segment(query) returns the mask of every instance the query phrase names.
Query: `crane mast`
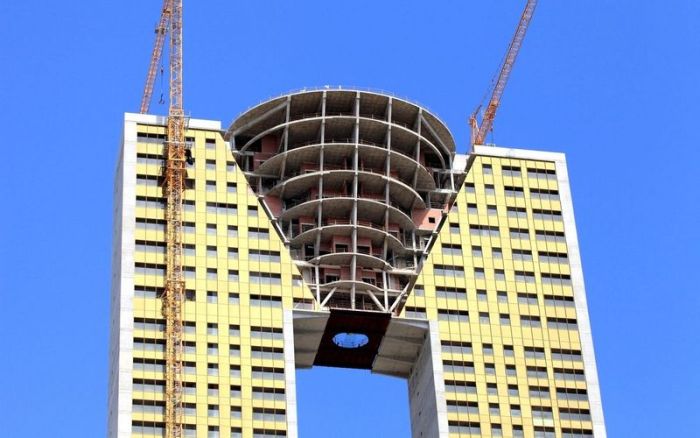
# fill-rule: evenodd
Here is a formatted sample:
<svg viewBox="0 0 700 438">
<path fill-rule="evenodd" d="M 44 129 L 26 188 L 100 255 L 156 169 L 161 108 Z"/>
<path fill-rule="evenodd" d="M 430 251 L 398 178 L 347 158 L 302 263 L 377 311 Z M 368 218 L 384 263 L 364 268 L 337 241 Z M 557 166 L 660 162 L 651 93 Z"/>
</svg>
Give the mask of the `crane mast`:
<svg viewBox="0 0 700 438">
<path fill-rule="evenodd" d="M 156 36 L 152 53 L 143 94 L 140 107 L 140 113 L 144 114 L 148 113 L 157 71 L 158 64 L 162 56 L 162 52 L 168 29 L 171 12 L 171 0 L 164 0 L 162 6 L 160 19 L 155 31 Z"/>
<path fill-rule="evenodd" d="M 514 36 L 511 41 L 499 72 L 497 79 L 493 88 L 490 100 L 483 114 L 481 123 L 478 122 L 478 116 L 481 109 L 481 105 L 478 106 L 469 119 L 471 130 L 471 145 L 484 144 L 485 136 L 492 130 L 496 112 L 499 106 L 504 90 L 521 47 L 527 30 L 534 13 L 537 4 L 537 0 L 528 0 L 519 22 Z"/>
<path fill-rule="evenodd" d="M 183 314 L 185 298 L 185 284 L 183 272 L 182 217 L 183 195 L 185 188 L 187 151 L 185 141 L 186 120 L 183 107 L 182 74 L 182 0 L 164 0 L 159 23 L 156 29 L 156 37 L 140 108 L 141 113 L 148 113 L 158 63 L 161 58 L 166 36 L 169 32 L 169 107 L 164 148 L 163 183 L 163 193 L 166 203 L 165 209 L 166 229 L 166 267 L 164 289 L 162 300 L 162 314 L 165 320 L 165 366 L 164 370 L 165 390 L 165 398 L 164 421 L 166 438 L 180 438 L 183 434 Z"/>
</svg>

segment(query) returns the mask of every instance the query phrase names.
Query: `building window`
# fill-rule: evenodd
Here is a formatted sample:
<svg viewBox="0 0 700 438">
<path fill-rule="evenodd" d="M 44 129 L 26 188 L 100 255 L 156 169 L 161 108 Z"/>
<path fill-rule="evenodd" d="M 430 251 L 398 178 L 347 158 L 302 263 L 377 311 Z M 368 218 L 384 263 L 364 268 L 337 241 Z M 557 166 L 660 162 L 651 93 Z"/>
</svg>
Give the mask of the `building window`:
<svg viewBox="0 0 700 438">
<path fill-rule="evenodd" d="M 214 343 L 208 343 L 207 346 L 207 355 L 216 356 L 218 356 L 218 345 Z"/>
<path fill-rule="evenodd" d="M 528 366 L 526 369 L 527 373 L 527 377 L 533 379 L 539 379 L 546 380 L 548 379 L 548 375 L 546 367 Z"/>
<path fill-rule="evenodd" d="M 567 253 L 550 252 L 544 251 L 540 251 L 538 254 L 539 260 L 541 263 L 562 264 L 568 264 L 568 257 Z"/>
<path fill-rule="evenodd" d="M 557 190 L 530 188 L 530 197 L 534 200 L 555 202 L 560 200 L 559 193 Z"/>
<path fill-rule="evenodd" d="M 281 297 L 276 297 L 260 295 L 250 295 L 250 305 L 253 306 L 258 307 L 281 308 L 282 305 L 282 301 Z"/>
<path fill-rule="evenodd" d="M 228 237 L 231 238 L 236 238 L 238 235 L 238 227 L 233 225 L 229 225 L 228 228 Z"/>
<path fill-rule="evenodd" d="M 519 207 L 509 207 L 511 206 L 507 207 L 507 217 L 513 219 L 519 219 L 526 220 L 527 218 L 527 211 L 525 208 Z M 511 237 L 512 235 L 512 230 L 511 232 Z"/>
<path fill-rule="evenodd" d="M 236 345 L 229 345 L 229 357 L 234 358 L 239 358 L 240 356 L 240 346 Z M 239 371 L 240 373 L 240 368 Z"/>
<path fill-rule="evenodd" d="M 453 400 L 446 400 L 447 408 L 447 412 L 465 415 L 479 415 L 478 403 L 476 402 L 459 401 Z"/>
<path fill-rule="evenodd" d="M 549 387 L 545 386 L 530 386 L 529 389 L 529 397 L 532 398 L 537 398 L 546 399 L 550 397 Z"/>
<path fill-rule="evenodd" d="M 495 383 L 487 383 L 487 395 L 492 396 L 496 396 L 498 395 L 497 384 Z"/>
<path fill-rule="evenodd" d="M 479 315 L 479 322 L 482 324 L 489 324 L 490 322 L 489 318 L 489 314 L 486 312 L 480 312 Z"/>
<path fill-rule="evenodd" d="M 588 401 L 587 391 L 585 389 L 567 388 L 557 388 L 556 391 L 558 400 L 575 401 Z"/>
<path fill-rule="evenodd" d="M 248 233 L 248 237 L 251 239 L 267 239 L 269 238 L 269 234 L 268 230 L 260 228 L 252 227 L 250 227 Z"/>
<path fill-rule="evenodd" d="M 524 347 L 524 355 L 526 359 L 545 359 L 545 355 L 544 348 L 538 347 Z"/>
<path fill-rule="evenodd" d="M 513 417 L 517 418 L 521 417 L 522 413 L 520 405 L 510 405 L 510 413 L 511 417 Z"/>
<path fill-rule="evenodd" d="M 441 344 L 442 348 L 442 352 L 446 354 L 467 355 L 471 355 L 473 351 L 472 350 L 472 345 L 470 342 L 454 341 L 442 341 Z"/>
<path fill-rule="evenodd" d="M 212 336 L 218 336 L 218 324 L 216 323 L 207 323 L 207 335 Z"/>
<path fill-rule="evenodd" d="M 280 252 L 276 251 L 259 250 L 253 249 L 249 249 L 249 257 L 250 261 L 256 262 L 275 263 L 280 263 L 281 259 Z"/>
<path fill-rule="evenodd" d="M 485 184 L 485 186 L 484 191 L 486 196 L 495 196 L 495 189 L 493 184 Z"/>
<path fill-rule="evenodd" d="M 463 311 L 451 309 L 438 309 L 438 320 L 441 321 L 454 322 L 465 323 L 469 322 L 468 311 Z"/>
<path fill-rule="evenodd" d="M 210 376 L 218 376 L 219 372 L 219 369 L 218 364 L 209 363 L 207 366 L 207 374 Z"/>
<path fill-rule="evenodd" d="M 533 272 L 521 271 L 516 271 L 514 272 L 515 276 L 515 280 L 519 282 L 531 283 L 535 283 L 535 275 Z"/>
<path fill-rule="evenodd" d="M 531 305 L 535 306 L 539 303 L 538 302 L 537 294 L 533 293 L 518 293 L 518 303 L 524 305 Z"/>
<path fill-rule="evenodd" d="M 555 380 L 574 381 L 585 381 L 585 376 L 583 370 L 572 369 L 554 368 L 554 376 Z"/>
<path fill-rule="evenodd" d="M 219 426 L 208 426 L 208 429 L 207 438 L 218 438 L 220 437 L 219 430 Z"/>
<path fill-rule="evenodd" d="M 533 220 L 548 221 L 560 222 L 563 220 L 561 211 L 552 210 L 533 209 Z"/>
<path fill-rule="evenodd" d="M 425 308 L 420 307 L 406 306 L 405 315 L 408 318 L 423 319 L 427 319 L 427 313 Z"/>
<path fill-rule="evenodd" d="M 206 202 L 206 209 L 207 213 L 212 214 L 216 214 L 229 215 L 233 216 L 237 215 L 237 204 L 232 204 L 220 202 Z"/>
<path fill-rule="evenodd" d="M 481 436 L 481 431 L 479 422 L 453 421 L 448 421 L 448 429 L 450 434 L 455 434 L 461 436 Z"/>
<path fill-rule="evenodd" d="M 499 314 L 499 323 L 506 326 L 510 325 L 511 322 L 510 317 L 508 314 Z"/>
<path fill-rule="evenodd" d="M 442 244 L 442 252 L 443 256 L 462 256 L 462 247 L 461 245 L 449 244 L 446 243 Z"/>
<path fill-rule="evenodd" d="M 510 345 L 504 345 L 503 348 L 503 355 L 506 357 L 514 357 L 514 347 Z"/>
<path fill-rule="evenodd" d="M 270 285 L 281 285 L 281 276 L 280 274 L 264 272 L 252 272 L 251 270 L 249 277 L 250 283 L 254 283 Z"/>
<path fill-rule="evenodd" d="M 548 317 L 547 320 L 547 324 L 548 328 L 552 329 L 565 330 L 578 330 L 577 319 L 562 318 Z"/>
<path fill-rule="evenodd" d="M 532 252 L 529 250 L 517 249 L 513 249 L 512 252 L 512 258 L 514 261 L 527 262 L 532 262 L 533 258 L 532 257 Z"/>
<path fill-rule="evenodd" d="M 233 379 L 240 379 L 241 377 L 241 366 L 239 365 L 229 365 L 228 369 L 229 371 L 229 376 Z M 241 348 L 239 347 L 238 346 L 238 351 L 239 357 L 241 352 Z"/>
<path fill-rule="evenodd" d="M 541 326 L 541 320 L 539 316 L 533 315 L 521 315 L 520 318 L 520 322 L 521 326 L 525 327 L 540 328 Z"/>
<path fill-rule="evenodd" d="M 435 264 L 434 267 L 434 275 L 439 276 L 447 276 L 460 277 L 464 277 L 464 268 L 460 266 L 444 265 Z"/>
<path fill-rule="evenodd" d="M 217 292 L 213 291 L 207 291 L 207 303 L 216 304 L 218 300 L 218 296 Z"/>
<path fill-rule="evenodd" d="M 470 224 L 470 234 L 475 236 L 488 237 L 500 237 L 499 227 L 495 226 L 474 224 Z"/>
<path fill-rule="evenodd" d="M 207 280 L 217 280 L 217 268 L 207 268 Z"/>
<path fill-rule="evenodd" d="M 477 300 L 480 301 L 487 301 L 487 291 L 485 290 L 477 290 L 476 292 Z"/>
<path fill-rule="evenodd" d="M 206 229 L 207 235 L 210 235 L 215 236 L 217 232 L 217 228 L 216 224 L 207 224 Z"/>
<path fill-rule="evenodd" d="M 453 373 L 463 374 L 467 374 L 471 375 L 475 374 L 475 370 L 473 362 L 456 361 L 448 360 L 443 360 L 443 366 L 444 372 Z"/>
<path fill-rule="evenodd" d="M 556 173 L 554 170 L 546 169 L 528 168 L 527 171 L 528 178 L 533 179 L 539 179 L 552 180 L 556 181 Z"/>
<path fill-rule="evenodd" d="M 239 280 L 239 271 L 237 270 L 228 270 L 228 281 L 231 282 L 238 282 Z"/>
<path fill-rule="evenodd" d="M 206 181 L 206 191 L 209 192 L 216 192 L 216 182 L 214 181 Z"/>
<path fill-rule="evenodd" d="M 228 296 L 228 303 L 231 305 L 239 305 L 240 303 L 239 294 L 235 293 L 229 293 Z"/>
<path fill-rule="evenodd" d="M 280 328 L 272 327 L 252 326 L 250 333 L 251 339 L 267 341 L 284 341 L 283 330 Z"/>
<path fill-rule="evenodd" d="M 508 385 L 508 396 L 511 397 L 519 397 L 519 393 L 518 386 L 514 384 L 512 385 Z"/>
<path fill-rule="evenodd" d="M 561 420 L 569 421 L 582 422 L 591 422 L 591 417 L 589 409 L 567 408 L 559 407 L 559 416 Z"/>
<path fill-rule="evenodd" d="M 205 166 L 206 170 L 210 170 L 215 171 L 216 169 L 216 160 L 211 159 L 207 159 L 205 163 Z"/>
<path fill-rule="evenodd" d="M 476 383 L 474 382 L 468 382 L 452 380 L 445 380 L 445 391 L 456 394 L 477 394 Z"/>
<path fill-rule="evenodd" d="M 558 361 L 562 361 L 581 362 L 582 360 L 582 355 L 580 350 L 555 349 L 551 349 L 552 360 Z"/>
<path fill-rule="evenodd" d="M 510 197 L 515 197 L 520 198 L 524 197 L 524 192 L 522 187 L 506 186 L 504 188 L 504 192 L 505 196 Z"/>
<path fill-rule="evenodd" d="M 502 269 L 495 269 L 494 274 L 496 282 L 497 281 L 504 281 L 506 280 L 505 271 Z"/>
<path fill-rule="evenodd" d="M 240 399 L 241 397 L 241 387 L 236 385 L 231 385 L 230 388 L 230 392 L 229 394 L 230 398 L 235 399 Z"/>
<path fill-rule="evenodd" d="M 482 247 L 480 246 L 472 246 L 472 256 L 476 258 L 480 258 L 483 257 Z"/>
<path fill-rule="evenodd" d="M 231 324 L 230 326 L 229 324 L 229 329 L 228 333 L 229 337 L 240 337 L 240 326 Z"/>
<path fill-rule="evenodd" d="M 453 299 L 467 299 L 467 292 L 465 288 L 446 287 L 442 286 L 438 286 L 436 289 L 436 295 L 438 298 Z"/>
<path fill-rule="evenodd" d="M 507 166 L 502 166 L 502 175 L 503 177 L 514 178 L 521 178 L 522 176 L 521 170 L 519 167 Z"/>
</svg>

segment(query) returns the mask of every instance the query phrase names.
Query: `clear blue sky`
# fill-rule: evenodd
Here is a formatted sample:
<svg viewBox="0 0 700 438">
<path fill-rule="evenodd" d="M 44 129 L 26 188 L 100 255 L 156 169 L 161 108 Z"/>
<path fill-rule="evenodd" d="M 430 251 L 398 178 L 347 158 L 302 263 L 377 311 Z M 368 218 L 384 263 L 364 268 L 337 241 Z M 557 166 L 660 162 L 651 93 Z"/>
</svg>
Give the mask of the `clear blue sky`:
<svg viewBox="0 0 700 438">
<path fill-rule="evenodd" d="M 501 145 L 567 152 L 607 426 L 611 437 L 665 437 L 698 436 L 699 427 L 700 291 L 697 275 L 700 262 L 699 130 L 700 4 L 697 0 L 619 0 L 577 1 L 542 0 L 502 103 L 493 140 Z M 159 0 L 87 1 L 8 0 L 0 3 L 0 120 L 2 124 L 0 244 L 0 434 L 4 436 L 99 437 L 105 434 L 113 177 L 123 112 L 137 110 L 160 5 Z M 525 0 L 479 1 L 281 1 L 185 0 L 185 106 L 193 117 L 231 121 L 237 114 L 265 98 L 305 86 L 344 84 L 386 89 L 426 105 L 446 121 L 464 151 L 468 136 L 465 118 L 482 97 L 511 36 Z M 406 392 L 402 381 L 320 369 L 299 374 L 301 438 L 329 436 L 329 430 L 342 423 L 347 436 L 409 436 Z"/>
</svg>

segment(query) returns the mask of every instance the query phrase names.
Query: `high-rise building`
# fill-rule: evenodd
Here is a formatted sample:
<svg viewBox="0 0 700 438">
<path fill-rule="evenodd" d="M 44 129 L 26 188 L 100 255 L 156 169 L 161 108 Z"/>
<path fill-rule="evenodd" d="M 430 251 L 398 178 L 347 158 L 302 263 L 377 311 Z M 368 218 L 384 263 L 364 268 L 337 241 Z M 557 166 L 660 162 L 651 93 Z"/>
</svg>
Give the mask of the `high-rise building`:
<svg viewBox="0 0 700 438">
<path fill-rule="evenodd" d="M 190 119 L 186 138 L 195 162 L 189 165 L 184 203 L 184 269 L 186 280 L 183 417 L 185 437 L 297 437 L 295 369 L 322 366 L 358 368 L 406 379 L 413 437 L 606 437 L 565 158 L 563 154 L 477 145 L 469 155 L 458 155 L 450 131 L 433 113 L 411 102 L 383 94 L 353 90 L 326 89 L 300 92 L 267 101 L 243 113 L 225 131 L 218 122 Z M 158 116 L 127 114 L 116 180 L 109 404 L 109 436 L 114 438 L 162 436 L 164 406 L 164 320 L 160 310 L 165 267 L 165 231 L 162 171 L 166 119 Z"/>
</svg>

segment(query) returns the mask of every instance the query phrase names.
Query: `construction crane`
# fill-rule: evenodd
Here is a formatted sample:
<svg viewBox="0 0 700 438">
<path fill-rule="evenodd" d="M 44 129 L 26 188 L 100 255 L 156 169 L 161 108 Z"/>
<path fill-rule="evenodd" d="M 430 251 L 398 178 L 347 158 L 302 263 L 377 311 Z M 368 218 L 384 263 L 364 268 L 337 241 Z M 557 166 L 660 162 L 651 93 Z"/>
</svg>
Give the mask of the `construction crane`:
<svg viewBox="0 0 700 438">
<path fill-rule="evenodd" d="M 528 0 L 506 54 L 501 66 L 497 79 L 493 85 L 490 100 L 483 114 L 481 123 L 478 122 L 478 117 L 482 107 L 481 103 L 472 114 L 469 120 L 471 131 L 471 146 L 484 144 L 486 135 L 492 130 L 496 112 L 498 108 L 506 85 L 514 64 L 523 42 L 527 30 L 533 16 L 537 4 L 537 0 Z"/>
<path fill-rule="evenodd" d="M 162 8 L 159 22 L 155 30 L 155 40 L 152 54 L 140 107 L 140 113 L 144 114 L 148 113 L 159 62 L 161 60 L 163 48 L 170 21 L 171 9 L 171 0 L 164 0 Z"/>
<path fill-rule="evenodd" d="M 164 0 L 159 23 L 156 29 L 156 38 L 140 109 L 141 114 L 148 112 L 155 77 L 161 57 L 166 36 L 169 32 L 169 107 L 164 148 L 163 183 L 163 192 L 166 203 L 165 215 L 166 223 L 166 271 L 164 292 L 162 298 L 162 314 L 165 320 L 165 400 L 164 421 L 166 438 L 180 438 L 183 434 L 183 311 L 185 299 L 185 284 L 183 272 L 182 217 L 183 195 L 185 187 L 186 169 L 185 163 L 191 159 L 185 144 L 186 121 L 183 106 L 182 73 L 182 0 Z"/>
<path fill-rule="evenodd" d="M 183 93 L 182 84 L 183 66 L 182 49 L 183 27 L 182 12 L 183 0 L 170 0 L 169 89 L 169 107 L 166 136 L 164 174 L 164 193 L 166 200 L 166 274 L 162 308 L 162 313 L 166 321 L 165 376 L 166 389 L 164 422 L 166 438 L 182 438 L 184 413 L 183 406 L 183 310 L 185 298 L 185 283 L 183 273 L 182 223 L 183 197 L 186 173 L 186 150 L 185 139 L 186 121 L 183 106 Z"/>
</svg>

